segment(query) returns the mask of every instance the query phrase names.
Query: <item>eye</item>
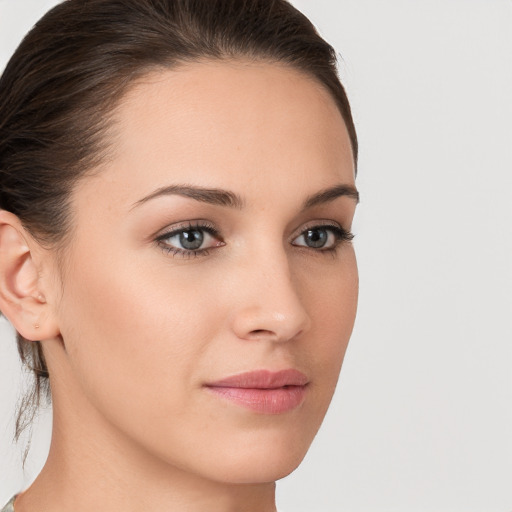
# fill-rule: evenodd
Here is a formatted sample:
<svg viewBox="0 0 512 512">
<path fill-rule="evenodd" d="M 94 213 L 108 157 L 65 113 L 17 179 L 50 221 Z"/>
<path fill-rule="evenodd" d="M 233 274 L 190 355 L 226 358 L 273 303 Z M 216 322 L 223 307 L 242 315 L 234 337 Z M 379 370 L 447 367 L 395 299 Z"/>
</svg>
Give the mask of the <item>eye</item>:
<svg viewBox="0 0 512 512">
<path fill-rule="evenodd" d="M 157 237 L 157 241 L 164 250 L 175 255 L 190 256 L 196 256 L 202 254 L 206 254 L 209 249 L 224 245 L 217 232 L 212 226 L 202 225 L 187 225 L 189 226 L 176 228 Z"/>
<path fill-rule="evenodd" d="M 327 251 L 328 250 L 335 250 L 340 243 L 344 241 L 349 241 L 353 239 L 353 234 L 339 226 L 331 225 L 312 226 L 305 230 L 296 238 L 292 242 L 293 245 L 314 249 Z"/>
</svg>

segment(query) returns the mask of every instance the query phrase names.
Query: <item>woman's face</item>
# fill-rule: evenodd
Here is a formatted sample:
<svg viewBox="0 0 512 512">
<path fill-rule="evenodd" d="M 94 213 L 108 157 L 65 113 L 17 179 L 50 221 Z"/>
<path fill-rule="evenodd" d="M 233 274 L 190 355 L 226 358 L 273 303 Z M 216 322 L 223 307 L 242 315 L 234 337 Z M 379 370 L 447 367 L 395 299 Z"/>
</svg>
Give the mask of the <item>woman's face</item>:
<svg viewBox="0 0 512 512">
<path fill-rule="evenodd" d="M 86 424 L 92 438 L 106 432 L 118 434 L 123 442 L 175 467 L 209 479 L 241 483 L 271 481 L 286 475 L 300 463 L 318 429 L 332 397 L 356 313 L 358 278 L 354 249 L 347 237 L 355 211 L 354 166 L 348 134 L 333 99 L 318 83 L 292 69 L 274 64 L 235 62 L 205 62 L 147 75 L 120 103 L 112 132 L 112 158 L 96 175 L 81 180 L 72 197 L 74 227 L 54 311 L 66 347 L 59 352 L 53 344 L 47 348 L 56 409 L 62 394 L 76 411 L 61 411 L 55 416 L 73 414 Z"/>
</svg>

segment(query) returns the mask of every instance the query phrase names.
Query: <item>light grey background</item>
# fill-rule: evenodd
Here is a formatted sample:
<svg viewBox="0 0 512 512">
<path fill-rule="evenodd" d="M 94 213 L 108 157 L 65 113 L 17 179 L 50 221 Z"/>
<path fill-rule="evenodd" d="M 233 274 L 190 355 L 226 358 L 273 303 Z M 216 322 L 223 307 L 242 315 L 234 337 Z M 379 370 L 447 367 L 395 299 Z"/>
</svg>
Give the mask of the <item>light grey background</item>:
<svg viewBox="0 0 512 512">
<path fill-rule="evenodd" d="M 342 54 L 341 75 L 350 95 L 361 144 L 358 184 L 363 198 L 354 224 L 361 277 L 360 307 L 355 331 L 347 353 L 338 390 L 325 423 L 301 468 L 278 485 L 279 506 L 286 512 L 512 512 L 512 22 L 511 0 L 299 0 L 293 2 L 314 20 L 320 31 Z M 35 431 L 32 451 L 24 473 L 21 468 L 21 447 L 12 446 L 13 413 L 21 378 L 12 334 L 4 321 L 0 325 L 0 501 L 6 501 L 11 494 L 30 483 L 43 463 L 49 439 L 50 413 L 45 413 Z M 0 0 L 0 69 L 28 28 L 55 1 L 31 0 Z"/>
</svg>

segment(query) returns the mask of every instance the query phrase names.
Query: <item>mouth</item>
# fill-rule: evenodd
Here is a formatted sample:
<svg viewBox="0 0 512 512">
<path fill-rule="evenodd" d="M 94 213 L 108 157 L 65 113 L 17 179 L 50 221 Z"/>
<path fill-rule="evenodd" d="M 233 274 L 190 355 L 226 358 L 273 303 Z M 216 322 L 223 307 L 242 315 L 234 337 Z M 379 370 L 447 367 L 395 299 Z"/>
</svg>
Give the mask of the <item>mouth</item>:
<svg viewBox="0 0 512 512">
<path fill-rule="evenodd" d="M 309 381 L 306 375 L 294 369 L 289 369 L 276 372 L 265 370 L 259 370 L 231 376 L 205 385 L 206 389 L 220 398 L 234 404 L 262 414 L 281 414 L 295 409 L 301 405 L 304 401 Z"/>
</svg>

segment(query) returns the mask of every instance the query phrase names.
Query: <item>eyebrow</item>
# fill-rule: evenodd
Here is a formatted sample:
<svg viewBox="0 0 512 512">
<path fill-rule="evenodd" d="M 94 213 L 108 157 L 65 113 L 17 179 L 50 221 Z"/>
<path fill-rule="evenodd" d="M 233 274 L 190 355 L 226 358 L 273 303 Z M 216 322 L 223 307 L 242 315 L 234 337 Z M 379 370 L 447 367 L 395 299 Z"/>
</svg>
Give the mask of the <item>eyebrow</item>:
<svg viewBox="0 0 512 512">
<path fill-rule="evenodd" d="M 151 200 L 158 197 L 170 195 L 178 195 L 213 205 L 242 209 L 244 206 L 244 200 L 236 193 L 222 189 L 214 188 L 207 188 L 193 185 L 170 185 L 158 189 L 136 202 L 131 208 L 134 208 Z M 344 196 L 354 199 L 358 204 L 359 200 L 359 193 L 355 187 L 351 185 L 342 184 L 325 189 L 310 196 L 303 202 L 303 210 L 329 202 Z"/>
<path fill-rule="evenodd" d="M 303 210 L 329 202 L 344 196 L 353 199 L 358 203 L 360 198 L 358 190 L 353 185 L 342 184 L 325 189 L 308 197 L 303 204 Z"/>
<path fill-rule="evenodd" d="M 243 199 L 238 195 L 232 192 L 226 190 L 215 188 L 207 188 L 198 186 L 184 185 L 170 185 L 158 189 L 135 203 L 132 208 L 134 208 L 155 198 L 168 195 L 178 195 L 196 200 L 197 201 L 220 206 L 242 209 L 244 205 Z"/>
</svg>

